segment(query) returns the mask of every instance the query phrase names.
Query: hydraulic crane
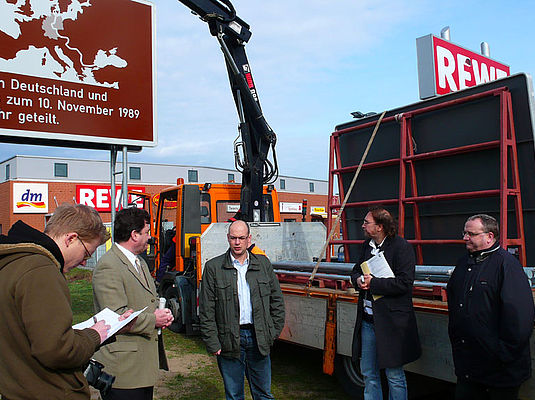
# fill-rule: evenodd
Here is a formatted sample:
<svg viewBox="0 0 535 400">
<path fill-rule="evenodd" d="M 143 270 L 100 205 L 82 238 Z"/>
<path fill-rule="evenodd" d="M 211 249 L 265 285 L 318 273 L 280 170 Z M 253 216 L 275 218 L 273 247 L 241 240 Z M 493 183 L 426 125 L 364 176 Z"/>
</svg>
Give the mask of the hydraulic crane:
<svg viewBox="0 0 535 400">
<path fill-rule="evenodd" d="M 234 143 L 235 168 L 242 174 L 242 182 L 240 198 L 240 209 L 241 219 L 258 222 L 267 220 L 262 194 L 263 190 L 263 185 L 272 183 L 278 178 L 278 168 L 275 150 L 276 136 L 264 117 L 245 50 L 245 45 L 249 40 L 251 36 L 250 26 L 238 17 L 232 4 L 227 0 L 179 0 L 208 24 L 210 33 L 218 40 L 226 63 L 230 84 L 239 118 L 238 136 Z M 271 148 L 273 160 L 267 159 Z"/>
</svg>

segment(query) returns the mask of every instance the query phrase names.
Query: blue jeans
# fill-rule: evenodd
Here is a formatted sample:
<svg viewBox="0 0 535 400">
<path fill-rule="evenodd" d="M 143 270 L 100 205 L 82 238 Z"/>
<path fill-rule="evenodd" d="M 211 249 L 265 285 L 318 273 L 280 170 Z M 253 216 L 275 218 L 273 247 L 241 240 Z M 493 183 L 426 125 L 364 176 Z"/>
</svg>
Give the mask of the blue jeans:
<svg viewBox="0 0 535 400">
<path fill-rule="evenodd" d="M 263 356 L 259 353 L 254 330 L 246 330 L 240 329 L 240 359 L 217 356 L 218 365 L 224 382 L 226 400 L 244 400 L 244 376 L 247 377 L 253 400 L 257 400 L 274 399 L 271 393 L 271 363 L 269 355 Z"/>
<path fill-rule="evenodd" d="M 363 320 L 361 329 L 362 347 L 362 353 L 360 365 L 365 382 L 364 395 L 364 400 L 383 400 L 380 373 L 377 362 L 376 341 L 374 325 Z M 408 396 L 406 380 L 402 366 L 396 368 L 386 368 L 385 371 L 388 382 L 389 392 L 389 400 L 407 400 Z"/>
</svg>

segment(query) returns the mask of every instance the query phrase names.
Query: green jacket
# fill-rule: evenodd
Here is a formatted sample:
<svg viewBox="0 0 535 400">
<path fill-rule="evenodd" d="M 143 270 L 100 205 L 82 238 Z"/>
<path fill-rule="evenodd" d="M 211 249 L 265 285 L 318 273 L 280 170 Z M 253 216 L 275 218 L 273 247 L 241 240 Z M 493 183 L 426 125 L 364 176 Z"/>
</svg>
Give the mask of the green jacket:
<svg viewBox="0 0 535 400">
<path fill-rule="evenodd" d="M 209 260 L 204 267 L 199 298 L 201 335 L 206 345 L 208 352 L 212 354 L 221 349 L 221 356 L 239 358 L 240 354 L 239 302 L 237 284 L 237 271 L 232 264 L 229 250 L 224 254 Z M 268 258 L 262 255 L 249 253 L 249 266 L 245 276 L 250 288 L 254 325 L 259 351 L 264 356 L 269 354 L 271 346 L 284 327 L 285 312 L 283 298 L 279 283 Z"/>
</svg>

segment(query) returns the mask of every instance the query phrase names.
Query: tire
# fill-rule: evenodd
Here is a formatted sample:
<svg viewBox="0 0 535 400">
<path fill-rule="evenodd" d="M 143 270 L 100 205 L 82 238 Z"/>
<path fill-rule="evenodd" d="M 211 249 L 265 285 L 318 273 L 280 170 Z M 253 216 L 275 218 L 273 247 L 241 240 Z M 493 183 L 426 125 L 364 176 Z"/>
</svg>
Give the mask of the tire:
<svg viewBox="0 0 535 400">
<path fill-rule="evenodd" d="M 358 362 L 354 363 L 351 358 L 347 356 L 337 355 L 335 361 L 335 375 L 338 381 L 346 393 L 353 399 L 361 400 L 364 399 L 364 381 L 360 372 L 360 368 Z"/>
<path fill-rule="evenodd" d="M 164 292 L 164 296 L 167 300 L 166 307 L 170 309 L 174 318 L 173 323 L 167 328 L 171 331 L 177 333 L 183 333 L 185 330 L 185 325 L 182 318 L 182 300 L 179 295 L 177 288 L 171 285 L 166 288 Z"/>
</svg>

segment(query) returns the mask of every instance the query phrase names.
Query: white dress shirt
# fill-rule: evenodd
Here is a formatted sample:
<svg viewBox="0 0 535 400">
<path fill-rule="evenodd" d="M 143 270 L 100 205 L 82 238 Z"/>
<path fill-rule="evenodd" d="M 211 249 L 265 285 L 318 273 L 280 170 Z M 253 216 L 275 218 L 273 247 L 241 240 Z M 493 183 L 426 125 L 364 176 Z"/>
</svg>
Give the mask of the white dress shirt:
<svg viewBox="0 0 535 400">
<path fill-rule="evenodd" d="M 374 240 L 370 240 L 369 245 L 372 247 L 371 254 L 375 256 L 376 255 L 380 252 L 380 248 L 383 244 L 386 239 L 386 235 L 385 237 L 380 244 L 376 244 Z"/>
<path fill-rule="evenodd" d="M 139 273 L 141 273 L 140 268 L 139 270 L 136 261 L 138 257 L 133 253 L 131 251 L 116 243 L 115 242 L 116 245 L 123 253 L 134 267 L 137 271 Z"/>
<path fill-rule="evenodd" d="M 252 311 L 252 306 L 250 296 L 250 289 L 249 285 L 246 280 L 246 273 L 248 269 L 249 263 L 249 255 L 247 252 L 247 258 L 242 265 L 231 253 L 230 256 L 234 267 L 238 273 L 237 285 L 238 291 L 240 314 L 240 325 L 249 324 L 253 324 Z"/>
</svg>

